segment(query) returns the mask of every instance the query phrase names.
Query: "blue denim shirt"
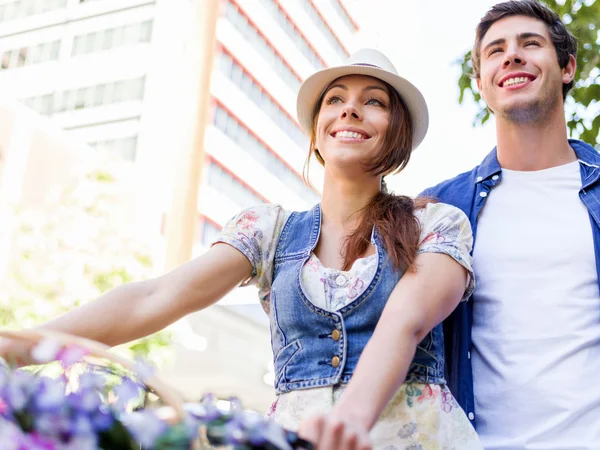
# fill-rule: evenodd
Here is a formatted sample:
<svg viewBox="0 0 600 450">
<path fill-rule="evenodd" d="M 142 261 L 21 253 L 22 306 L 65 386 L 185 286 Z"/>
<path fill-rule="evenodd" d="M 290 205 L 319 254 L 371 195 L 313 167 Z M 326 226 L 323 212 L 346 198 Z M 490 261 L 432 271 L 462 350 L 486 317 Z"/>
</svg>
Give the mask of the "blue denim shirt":
<svg viewBox="0 0 600 450">
<path fill-rule="evenodd" d="M 402 275 L 391 264 L 376 228 L 371 238 L 377 250 L 378 262 L 376 273 L 367 289 L 355 300 L 338 311 L 332 312 L 321 309 L 309 301 L 301 283 L 301 271 L 318 242 L 321 224 L 321 214 L 320 205 L 316 205 L 311 211 L 292 213 L 285 224 L 276 247 L 274 266 L 274 276 L 270 294 L 271 339 L 274 357 L 275 385 L 277 393 L 349 382 L 360 356 L 375 328 L 390 295 Z M 438 324 L 419 344 L 405 380 L 411 382 L 440 384 L 444 383 L 443 335 L 442 326 Z"/>
<path fill-rule="evenodd" d="M 474 408 L 473 379 L 470 357 L 472 319 L 472 301 L 460 303 L 456 309 L 443 323 L 445 340 L 446 376 L 449 388 L 461 406 L 475 425 L 476 419 Z M 477 226 L 478 216 L 490 193 L 502 178 L 502 172 L 495 149 L 486 157 L 481 164 L 472 170 L 424 191 L 421 195 L 431 197 L 460 208 L 470 220 L 473 234 L 473 249 L 476 244 Z M 600 154 L 591 146 L 579 140 L 568 140 L 579 159 L 582 184 L 579 193 L 579 197 L 588 210 L 592 229 L 595 249 L 597 274 L 600 281 L 600 182 Z"/>
</svg>

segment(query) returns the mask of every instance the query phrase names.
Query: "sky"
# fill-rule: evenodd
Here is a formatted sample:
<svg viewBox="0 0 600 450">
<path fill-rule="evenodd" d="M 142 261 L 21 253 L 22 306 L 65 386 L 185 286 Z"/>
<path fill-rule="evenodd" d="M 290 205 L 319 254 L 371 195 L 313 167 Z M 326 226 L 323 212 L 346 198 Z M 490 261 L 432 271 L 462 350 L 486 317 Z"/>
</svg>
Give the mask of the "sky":
<svg viewBox="0 0 600 450">
<path fill-rule="evenodd" d="M 461 66 L 454 64 L 472 46 L 476 25 L 488 9 L 500 0 L 373 0 L 359 1 L 356 6 L 360 15 L 361 30 L 353 49 L 364 47 L 377 48 L 386 54 L 394 64 L 399 74 L 415 84 L 422 92 L 428 104 L 430 121 L 427 137 L 412 156 L 408 166 L 402 173 L 387 178 L 387 185 L 398 194 L 415 195 L 430 186 L 468 170 L 478 164 L 495 145 L 495 131 L 493 118 L 483 126 L 473 127 L 473 121 L 477 108 L 471 100 L 458 104 L 459 89 L 457 83 Z"/>
</svg>

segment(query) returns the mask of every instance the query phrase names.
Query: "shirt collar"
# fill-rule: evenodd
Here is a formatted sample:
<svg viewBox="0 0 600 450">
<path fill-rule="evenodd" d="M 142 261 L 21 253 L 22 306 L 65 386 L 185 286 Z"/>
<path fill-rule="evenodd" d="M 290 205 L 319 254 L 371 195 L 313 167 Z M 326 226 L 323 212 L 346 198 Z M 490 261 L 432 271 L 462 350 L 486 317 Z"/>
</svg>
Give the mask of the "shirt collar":
<svg viewBox="0 0 600 450">
<path fill-rule="evenodd" d="M 480 165 L 477 171 L 477 175 L 476 182 L 481 182 L 495 175 L 500 174 L 502 170 L 497 158 L 497 149 L 496 147 L 488 154 Z"/>
<path fill-rule="evenodd" d="M 574 139 L 569 139 L 568 142 L 575 152 L 580 164 L 588 166 L 591 170 L 587 180 L 593 182 L 600 177 L 600 154 L 590 145 L 582 141 Z M 497 148 L 495 147 L 485 158 L 477 170 L 477 175 L 476 182 L 481 182 L 488 179 L 493 176 L 501 174 L 502 170 L 497 158 Z M 589 178 L 595 178 L 592 180 Z"/>
</svg>

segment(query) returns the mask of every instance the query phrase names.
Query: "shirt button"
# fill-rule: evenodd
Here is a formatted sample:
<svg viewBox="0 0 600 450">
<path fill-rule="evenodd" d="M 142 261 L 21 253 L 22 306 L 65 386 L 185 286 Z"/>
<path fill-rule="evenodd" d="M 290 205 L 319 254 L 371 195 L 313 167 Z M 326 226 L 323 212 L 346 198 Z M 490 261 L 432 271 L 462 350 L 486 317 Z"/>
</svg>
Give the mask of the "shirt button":
<svg viewBox="0 0 600 450">
<path fill-rule="evenodd" d="M 340 358 L 338 356 L 334 356 L 331 361 L 332 366 L 335 368 L 339 367 L 340 363 Z"/>
<path fill-rule="evenodd" d="M 473 413 L 474 412 L 470 412 L 468 415 L 468 417 L 471 421 L 474 420 L 475 417 Z"/>
<path fill-rule="evenodd" d="M 487 192 L 480 192 L 479 196 L 483 198 L 487 197 L 488 193 L 487 195 Z"/>
<path fill-rule="evenodd" d="M 346 280 L 344 276 L 340 275 L 336 278 L 336 283 L 340 286 L 344 285 L 346 282 Z"/>
<path fill-rule="evenodd" d="M 334 341 L 338 341 L 340 337 L 340 332 L 336 329 L 332 331 L 332 338 Z"/>
<path fill-rule="evenodd" d="M 483 177 L 482 176 L 478 176 L 476 180 L 477 182 L 481 182 L 483 179 Z"/>
<path fill-rule="evenodd" d="M 499 179 L 499 175 L 495 175 L 492 177 L 492 181 L 493 180 L 495 181 Z"/>
<path fill-rule="evenodd" d="M 467 354 L 468 359 L 471 359 L 471 354 L 469 350 Z"/>
</svg>

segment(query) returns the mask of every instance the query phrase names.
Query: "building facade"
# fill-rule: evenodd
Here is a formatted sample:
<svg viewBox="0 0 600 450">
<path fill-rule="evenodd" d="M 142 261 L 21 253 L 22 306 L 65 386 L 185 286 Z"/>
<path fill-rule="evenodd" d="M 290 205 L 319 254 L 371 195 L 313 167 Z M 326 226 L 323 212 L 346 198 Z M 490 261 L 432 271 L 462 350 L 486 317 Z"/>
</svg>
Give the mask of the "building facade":
<svg viewBox="0 0 600 450">
<path fill-rule="evenodd" d="M 186 0 L 0 0 L 0 95 L 18 100 L 47 118 L 73 138 L 88 145 L 79 151 L 100 152 L 129 163 L 143 193 L 143 224 L 160 233 L 164 213 L 168 207 L 174 154 L 182 144 L 182 117 L 189 104 L 186 43 L 190 35 L 193 2 Z M 302 174 L 308 143 L 295 119 L 295 96 L 302 80 L 316 70 L 344 62 L 353 48 L 358 28 L 350 0 L 222 0 L 217 27 L 217 46 L 212 66 L 210 120 L 205 133 L 205 157 L 199 194 L 197 254 L 202 253 L 228 219 L 244 208 L 263 202 L 278 202 L 288 208 L 305 209 L 317 201 L 319 192 L 303 183 Z M 222 308 L 210 319 L 204 312 L 193 316 L 187 325 L 207 337 L 204 365 L 225 369 L 217 354 L 210 354 L 210 341 L 227 342 L 216 350 L 240 359 L 227 368 L 239 367 L 249 344 L 260 340 L 261 349 L 242 363 L 255 372 L 245 374 L 238 393 L 250 389 L 257 378 L 266 388 L 269 376 L 268 333 L 266 318 L 256 304 L 256 293 L 249 288 L 233 293 L 221 303 Z M 178 383 L 194 384 L 195 372 L 180 365 L 190 358 L 182 356 L 170 376 Z M 237 383 L 214 372 L 206 385 L 233 385 Z M 232 326 L 247 333 L 237 346 L 232 343 L 237 338 L 228 332 Z M 254 406 L 263 407 L 266 390 L 250 400 Z"/>
</svg>

